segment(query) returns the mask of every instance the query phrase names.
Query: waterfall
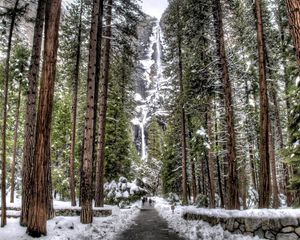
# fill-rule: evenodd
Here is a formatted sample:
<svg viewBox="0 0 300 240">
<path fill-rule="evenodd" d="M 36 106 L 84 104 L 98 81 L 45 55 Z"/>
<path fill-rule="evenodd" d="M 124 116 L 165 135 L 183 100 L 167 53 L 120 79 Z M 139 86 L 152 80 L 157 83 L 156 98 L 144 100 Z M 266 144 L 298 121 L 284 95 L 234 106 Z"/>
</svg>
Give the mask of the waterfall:
<svg viewBox="0 0 300 240">
<path fill-rule="evenodd" d="M 162 63 L 161 34 L 161 30 L 160 26 L 159 21 L 156 21 L 152 29 L 152 33 L 149 39 L 150 44 L 149 45 L 146 56 L 139 61 L 143 69 L 144 73 L 142 77 L 143 84 L 145 87 L 145 92 L 136 92 L 135 99 L 138 103 L 136 110 L 136 115 L 132 122 L 135 125 L 139 127 L 140 134 L 140 155 L 142 160 L 147 159 L 147 125 L 152 116 L 156 114 L 156 111 L 159 105 L 160 92 L 160 83 L 163 79 L 162 70 Z"/>
</svg>

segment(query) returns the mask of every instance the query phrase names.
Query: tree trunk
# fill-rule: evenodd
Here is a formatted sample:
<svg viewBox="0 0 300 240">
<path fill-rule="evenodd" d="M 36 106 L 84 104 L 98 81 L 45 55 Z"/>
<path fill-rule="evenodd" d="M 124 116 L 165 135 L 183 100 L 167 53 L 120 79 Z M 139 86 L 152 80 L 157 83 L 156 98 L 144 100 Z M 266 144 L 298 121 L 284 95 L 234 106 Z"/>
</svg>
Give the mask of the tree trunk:
<svg viewBox="0 0 300 240">
<path fill-rule="evenodd" d="M 271 99 L 273 103 L 274 108 L 275 120 L 274 118 L 276 128 L 271 129 L 273 128 L 272 127 L 270 122 L 270 127 L 269 131 L 270 131 L 269 137 L 270 145 L 270 158 L 271 162 L 272 180 L 273 203 L 273 208 L 278 208 L 280 205 L 278 196 L 279 196 L 278 184 L 276 174 L 276 160 L 275 143 L 276 135 L 277 135 L 279 143 L 279 151 L 285 150 L 284 149 L 283 137 L 282 130 L 280 116 L 280 114 L 277 97 L 277 92 L 276 90 L 273 82 L 271 82 Z M 286 176 L 288 176 L 288 172 L 286 172 L 287 168 L 286 163 L 283 163 L 282 168 L 283 168 L 284 176 L 284 188 L 285 190 L 287 186 L 286 183 L 288 183 L 288 179 L 286 179 Z M 287 196 L 289 199 L 288 195 Z"/>
<path fill-rule="evenodd" d="M 76 202 L 75 181 L 75 169 L 74 171 L 75 165 L 74 167 L 75 161 L 75 156 L 76 134 L 77 112 L 78 91 L 79 79 L 80 64 L 81 54 L 81 43 L 82 21 L 82 16 L 83 8 L 82 3 L 81 1 L 80 10 L 79 22 L 78 26 L 77 41 L 76 62 L 73 74 L 74 75 L 73 92 L 72 114 L 72 130 L 71 141 L 70 162 L 70 190 L 71 206 L 76 206 Z"/>
<path fill-rule="evenodd" d="M 209 100 L 209 102 L 207 110 L 207 119 L 208 139 L 210 147 L 208 150 L 208 167 L 209 165 L 208 171 L 210 182 L 210 208 L 215 208 L 215 164 L 213 156 L 212 147 L 211 145 L 213 136 L 212 127 L 212 120 L 210 107 L 211 105 L 211 100 Z"/>
<path fill-rule="evenodd" d="M 269 145 L 270 157 L 271 166 L 272 178 L 272 192 L 273 200 L 272 204 L 273 208 L 279 208 L 279 200 L 278 196 L 279 194 L 277 181 L 276 172 L 276 165 L 275 152 L 275 148 L 274 131 L 272 131 L 271 121 L 269 124 L 269 133 L 270 131 L 269 137 L 269 141 L 270 147 Z"/>
<path fill-rule="evenodd" d="M 236 153 L 236 148 L 234 124 L 234 116 L 232 98 L 232 91 L 229 76 L 228 66 L 225 48 L 224 37 L 223 25 L 222 14 L 222 10 L 220 0 L 212 0 L 213 6 L 213 14 L 215 22 L 215 35 L 217 43 L 217 48 L 219 59 L 219 67 L 222 74 L 222 78 L 224 93 L 226 123 L 227 133 L 227 147 L 226 145 L 228 164 L 228 180 L 227 184 L 228 192 L 228 200 L 226 206 L 229 209 L 239 209 L 238 176 L 237 170 Z"/>
<path fill-rule="evenodd" d="M 286 0 L 287 10 L 289 18 L 289 23 L 291 32 L 294 40 L 296 55 L 297 60 L 299 68 L 300 70 L 300 3 L 299 1 L 291 0 Z"/>
<path fill-rule="evenodd" d="M 188 202 L 187 189 L 187 152 L 186 131 L 186 122 L 185 105 L 184 94 L 183 73 L 182 52 L 182 42 L 180 18 L 180 7 L 181 1 L 178 1 L 177 6 L 177 17 L 178 21 L 177 36 L 177 43 L 178 51 L 177 55 L 178 59 L 178 75 L 180 87 L 180 95 L 181 127 L 181 136 L 182 168 L 182 201 L 183 205 L 187 204 Z"/>
<path fill-rule="evenodd" d="M 201 161 L 201 166 L 202 182 L 202 195 L 206 196 L 207 195 L 206 192 L 207 188 L 206 179 L 207 175 L 206 177 L 206 171 L 207 169 L 205 159 L 202 158 Z"/>
<path fill-rule="evenodd" d="M 55 213 L 53 205 L 53 201 L 52 186 L 51 161 L 51 152 L 50 148 L 51 147 L 47 148 L 47 157 L 49 160 L 48 165 L 47 182 L 48 183 L 47 190 L 47 195 L 46 199 L 47 203 L 46 202 L 47 210 L 47 219 L 53 219 L 55 215 Z M 50 138 L 50 142 L 51 144 L 51 139 Z M 50 144 L 49 144 L 50 147 L 52 145 Z"/>
<path fill-rule="evenodd" d="M 28 88 L 26 107 L 25 125 L 23 158 L 22 175 L 22 207 L 20 221 L 21 226 L 27 226 L 28 218 L 29 199 L 31 186 L 30 178 L 32 170 L 34 152 L 35 140 L 36 114 L 36 100 L 37 96 L 36 91 L 37 91 L 39 71 L 41 47 L 42 41 L 44 20 L 45 14 L 45 6 L 46 0 L 39 0 L 38 3 L 34 31 L 33 45 L 31 58 L 31 62 L 28 75 L 29 89 Z"/>
<path fill-rule="evenodd" d="M 96 52 L 97 52 L 96 61 L 96 72 L 98 73 L 95 78 L 95 82 L 94 111 L 94 134 L 93 139 L 94 137 L 93 148 L 93 159 L 95 159 L 95 161 L 93 161 L 93 185 L 94 183 L 93 192 L 93 196 L 95 197 L 96 192 L 97 166 L 97 160 L 98 142 L 99 136 L 98 136 L 100 129 L 98 129 L 98 117 L 99 111 L 98 107 L 99 99 L 99 94 L 100 90 L 99 87 L 101 75 L 102 60 L 103 48 L 102 49 L 103 22 L 104 0 L 100 0 L 100 5 L 98 19 L 97 43 L 97 47 Z"/>
<path fill-rule="evenodd" d="M 10 69 L 10 57 L 11 53 L 12 37 L 16 19 L 16 12 L 18 7 L 19 1 L 20 0 L 16 0 L 11 18 L 11 22 L 9 30 L 8 43 L 6 59 L 4 76 L 5 74 L 4 91 L 3 116 L 2 135 L 2 164 L 1 193 L 1 227 L 4 227 L 6 224 L 6 138 L 7 116 L 8 94 L 9 73 Z"/>
<path fill-rule="evenodd" d="M 192 190 L 193 202 L 195 203 L 197 195 L 197 187 L 196 180 L 195 165 L 195 159 L 191 159 L 191 164 L 192 180 Z"/>
<path fill-rule="evenodd" d="M 251 174 L 253 186 L 255 190 L 258 190 L 257 183 L 256 167 L 255 162 L 253 146 L 253 143 L 251 142 L 249 142 L 249 154 L 251 170 Z"/>
<path fill-rule="evenodd" d="M 251 121 L 247 115 L 246 124 L 246 128 L 247 138 L 249 146 L 248 148 L 250 165 L 251 169 L 251 175 L 253 187 L 256 191 L 258 189 L 257 186 L 256 166 L 254 155 L 254 147 L 253 132 L 250 132 L 255 128 L 251 128 L 249 127 L 253 124 L 249 121 Z M 248 82 L 249 81 L 245 80 L 245 84 L 246 100 L 246 106 L 249 107 L 250 103 L 249 98 L 250 90 L 249 92 Z M 248 108 L 247 110 L 249 111 L 250 109 Z"/>
<path fill-rule="evenodd" d="M 21 86 L 19 86 L 18 98 L 17 102 L 15 122 L 14 142 L 13 149 L 13 158 L 11 164 L 11 182 L 10 180 L 11 185 L 11 189 L 10 202 L 13 203 L 14 201 L 15 182 L 15 167 L 16 163 L 17 147 L 18 134 L 19 124 L 20 103 L 21 101 Z"/>
<path fill-rule="evenodd" d="M 93 165 L 94 143 L 94 132 L 95 102 L 95 94 L 96 88 L 95 84 L 96 80 L 99 76 L 99 72 L 97 70 L 97 58 L 99 55 L 97 51 L 97 47 L 99 43 L 98 34 L 99 21 L 101 13 L 101 8 L 102 0 L 94 0 L 93 3 L 92 15 L 92 19 L 90 33 L 89 59 L 88 66 L 88 72 L 87 95 L 87 105 L 85 117 L 84 147 L 81 171 L 80 191 L 81 211 L 80 219 L 81 223 L 85 224 L 92 223 L 93 219 L 92 204 L 93 194 Z"/>
<path fill-rule="evenodd" d="M 184 205 L 188 203 L 187 198 L 187 161 L 186 136 L 186 126 L 185 111 L 184 106 L 180 106 L 182 107 L 181 112 L 181 136 L 182 154 L 182 193 L 183 205 Z"/>
<path fill-rule="evenodd" d="M 214 104 L 215 120 L 214 130 L 215 134 L 215 139 L 216 159 L 217 167 L 218 183 L 219 193 L 221 201 L 221 206 L 219 207 L 224 208 L 225 206 L 225 204 L 223 191 L 222 180 L 222 176 L 221 172 L 222 172 L 220 159 L 219 154 L 219 150 L 218 127 L 217 114 L 217 110 L 216 103 Z"/>
<path fill-rule="evenodd" d="M 289 85 L 290 80 L 289 79 L 287 71 L 287 59 L 286 52 L 287 44 L 285 38 L 286 33 L 285 32 L 285 28 L 286 28 L 285 24 L 283 20 L 283 16 L 285 12 L 280 9 L 285 7 L 284 1 L 281 1 L 279 5 L 279 10 L 278 8 L 279 16 L 280 37 L 281 41 L 281 57 L 283 68 L 283 77 L 285 85 L 285 89 L 286 109 L 286 113 L 288 124 L 289 126 L 290 119 L 289 121 L 290 116 L 289 112 L 290 106 L 288 93 Z M 292 200 L 292 194 L 288 191 L 289 179 L 289 171 L 287 163 L 283 163 L 283 190 L 285 194 L 287 197 L 287 203 L 288 207 L 291 204 Z M 281 146 L 281 138 L 280 140 L 280 148 Z M 284 146 L 282 141 L 282 143 L 282 149 Z M 288 138 L 289 140 L 289 136 L 288 134 Z"/>
<path fill-rule="evenodd" d="M 36 126 L 36 132 L 35 153 L 33 158 L 32 187 L 32 193 L 29 199 L 29 208 L 27 232 L 30 236 L 37 237 L 47 234 L 47 222 L 49 210 L 49 201 L 49 189 L 48 184 L 50 157 L 50 139 L 53 103 L 54 91 L 54 87 L 56 72 L 56 66 L 58 43 L 58 36 L 61 8 L 61 0 L 53 0 L 46 3 L 45 31 L 44 54 L 43 67 L 41 77 L 41 84 L 40 88 L 38 110 Z"/>
<path fill-rule="evenodd" d="M 104 203 L 104 191 L 103 187 L 104 183 L 104 171 L 105 149 L 105 142 L 106 122 L 107 104 L 108 88 L 110 68 L 111 39 L 112 35 L 111 27 L 112 19 L 112 8 L 113 0 L 108 0 L 108 3 L 106 15 L 106 30 L 104 34 L 105 35 L 104 46 L 103 72 L 101 80 L 100 92 L 100 96 L 99 127 L 99 133 L 98 146 L 96 166 L 96 178 L 95 201 L 95 207 L 103 207 Z"/>
<path fill-rule="evenodd" d="M 259 147 L 260 153 L 260 178 L 259 201 L 259 208 L 269 208 L 271 187 L 270 176 L 270 169 L 269 146 L 269 117 L 268 94 L 267 90 L 266 69 L 266 49 L 263 28 L 261 1 L 259 0 L 255 0 L 255 8 L 257 27 L 257 34 L 259 66 L 259 77 L 260 99 L 260 143 Z"/>
<path fill-rule="evenodd" d="M 291 0 L 286 0 L 287 12 L 289 17 L 289 21 L 290 29 L 294 42 L 295 47 L 296 57 L 299 69 L 300 71 L 300 3 L 299 1 Z M 291 194 L 288 194 L 288 202 L 292 202 L 292 198 Z M 287 105 L 288 111 L 290 108 L 288 98 L 287 99 Z M 286 92 L 288 89 L 288 81 L 286 81 Z M 291 176 L 293 174 L 293 170 L 291 166 L 290 172 Z M 288 116 L 288 121 L 289 121 L 289 117 Z M 290 114 L 287 115 L 289 116 Z"/>
</svg>

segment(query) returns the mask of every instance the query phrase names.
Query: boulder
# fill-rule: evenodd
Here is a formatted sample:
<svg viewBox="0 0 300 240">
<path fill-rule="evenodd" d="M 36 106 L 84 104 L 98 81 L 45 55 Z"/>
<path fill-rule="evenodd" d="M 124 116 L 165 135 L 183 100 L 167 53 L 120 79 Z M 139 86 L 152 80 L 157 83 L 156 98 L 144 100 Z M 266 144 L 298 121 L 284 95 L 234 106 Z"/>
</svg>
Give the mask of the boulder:
<svg viewBox="0 0 300 240">
<path fill-rule="evenodd" d="M 297 233 L 299 237 L 300 235 L 300 227 L 299 227 L 295 229 L 296 235 Z"/>
<path fill-rule="evenodd" d="M 298 220 L 295 218 L 282 218 L 280 221 L 282 225 L 282 226 L 286 227 L 287 226 L 298 226 Z"/>
<path fill-rule="evenodd" d="M 274 234 L 270 231 L 266 231 L 265 236 L 266 239 L 270 239 L 275 240 L 276 238 Z"/>
<path fill-rule="evenodd" d="M 269 222 L 270 229 L 274 231 L 278 232 L 280 231 L 282 227 L 280 223 L 280 220 L 278 219 L 270 219 Z"/>
<path fill-rule="evenodd" d="M 239 224 L 236 220 L 234 223 L 234 229 L 238 229 L 239 228 Z"/>
<path fill-rule="evenodd" d="M 260 228 L 254 232 L 254 236 L 258 236 L 258 237 L 263 239 L 264 237 L 264 230 L 263 232 L 262 228 Z"/>
<path fill-rule="evenodd" d="M 286 233 L 294 232 L 294 227 L 288 226 L 290 227 L 286 227 L 281 230 L 281 232 Z"/>
<path fill-rule="evenodd" d="M 279 233 L 278 235 L 277 233 L 276 240 L 298 240 L 298 238 L 297 234 L 293 233 Z"/>
<path fill-rule="evenodd" d="M 245 230 L 245 225 L 243 224 L 242 223 L 239 227 L 239 228 L 244 234 Z"/>
<path fill-rule="evenodd" d="M 234 230 L 234 224 L 235 220 L 231 218 L 229 218 L 226 222 L 225 228 L 227 228 L 225 229 L 231 232 Z"/>
<path fill-rule="evenodd" d="M 262 220 L 260 219 L 248 218 L 246 219 L 245 220 L 245 227 L 247 232 L 252 232 L 256 231 L 260 226 L 261 228 L 262 222 Z"/>
</svg>

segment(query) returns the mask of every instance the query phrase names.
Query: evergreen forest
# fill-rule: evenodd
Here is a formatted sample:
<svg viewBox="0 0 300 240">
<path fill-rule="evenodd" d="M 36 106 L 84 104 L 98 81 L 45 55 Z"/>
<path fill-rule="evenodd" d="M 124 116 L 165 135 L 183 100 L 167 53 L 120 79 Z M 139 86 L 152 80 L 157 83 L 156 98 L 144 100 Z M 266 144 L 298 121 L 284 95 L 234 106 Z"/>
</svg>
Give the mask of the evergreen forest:
<svg viewBox="0 0 300 240">
<path fill-rule="evenodd" d="M 160 19 L 148 14 L 142 7 L 148 0 L 0 0 L 0 112 L 1 140 L 0 151 L 1 199 L 1 228 L 9 227 L 10 211 L 17 206 L 19 210 L 18 223 L 30 237 L 47 236 L 47 222 L 57 217 L 56 202 L 64 202 L 71 209 L 77 209 L 80 224 L 90 224 L 97 219 L 94 212 L 109 206 L 116 206 L 121 209 L 128 208 L 135 202 L 145 198 L 158 196 L 183 207 L 190 206 L 197 208 L 230 210 L 265 209 L 295 209 L 300 207 L 300 0 L 166 0 L 167 6 Z"/>
</svg>

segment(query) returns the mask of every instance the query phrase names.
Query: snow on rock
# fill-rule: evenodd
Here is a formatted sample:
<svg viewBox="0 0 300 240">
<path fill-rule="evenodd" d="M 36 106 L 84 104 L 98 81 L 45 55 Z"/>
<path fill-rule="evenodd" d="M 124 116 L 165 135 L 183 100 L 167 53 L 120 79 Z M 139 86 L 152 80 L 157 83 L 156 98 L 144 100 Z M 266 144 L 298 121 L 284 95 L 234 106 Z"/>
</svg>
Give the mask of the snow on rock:
<svg viewBox="0 0 300 240">
<path fill-rule="evenodd" d="M 130 194 L 132 195 L 138 192 L 139 191 L 139 187 L 136 185 L 131 185 L 130 190 Z"/>
<path fill-rule="evenodd" d="M 299 75 L 296 79 L 295 84 L 296 82 L 296 86 L 298 86 L 300 83 L 300 77 Z"/>
<path fill-rule="evenodd" d="M 134 125 L 138 125 L 136 126 L 140 125 L 140 122 L 138 118 L 135 118 L 131 120 L 131 123 Z"/>
<path fill-rule="evenodd" d="M 144 101 L 144 100 L 140 94 L 139 93 L 135 93 L 134 98 L 135 101 Z"/>
<path fill-rule="evenodd" d="M 70 229 L 74 229 L 74 222 L 72 221 L 66 221 L 64 217 L 57 217 L 55 221 L 55 225 L 54 229 L 66 229 L 64 230 Z"/>
<path fill-rule="evenodd" d="M 202 127 L 200 129 L 196 131 L 196 135 L 197 134 L 201 136 L 207 136 L 205 129 Z"/>
<path fill-rule="evenodd" d="M 122 196 L 124 197 L 122 198 L 128 198 L 129 196 L 129 195 L 128 191 L 124 191 L 126 192 L 123 192 Z"/>
</svg>

